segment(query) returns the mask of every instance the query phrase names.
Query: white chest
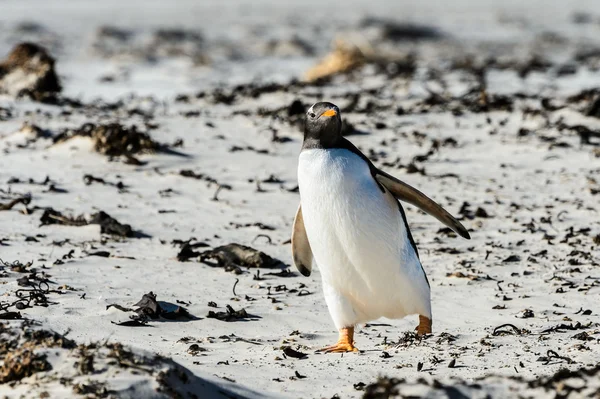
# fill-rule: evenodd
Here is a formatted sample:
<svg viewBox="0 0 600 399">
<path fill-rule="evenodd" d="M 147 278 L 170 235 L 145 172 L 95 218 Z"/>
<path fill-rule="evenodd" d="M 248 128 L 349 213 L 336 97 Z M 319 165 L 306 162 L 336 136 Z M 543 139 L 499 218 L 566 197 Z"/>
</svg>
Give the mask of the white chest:
<svg viewBox="0 0 600 399">
<path fill-rule="evenodd" d="M 357 155 L 345 149 L 313 150 L 303 151 L 300 156 L 298 175 L 301 200 L 306 230 L 315 258 L 321 270 L 335 268 L 339 264 L 354 263 L 376 252 L 395 253 L 402 248 L 402 222 L 396 201 L 388 194 L 384 194 L 372 176 L 368 164 Z"/>
<path fill-rule="evenodd" d="M 299 188 L 305 221 L 308 230 L 313 230 L 318 225 L 328 224 L 334 221 L 344 220 L 348 222 L 354 220 L 354 216 L 376 205 L 373 201 L 382 196 L 377 184 L 372 177 L 368 165 L 357 155 L 345 149 L 313 149 L 303 151 L 299 158 L 298 176 Z M 335 223 L 339 227 L 345 223 Z M 331 226 L 334 230 L 338 230 L 335 226 Z"/>
</svg>

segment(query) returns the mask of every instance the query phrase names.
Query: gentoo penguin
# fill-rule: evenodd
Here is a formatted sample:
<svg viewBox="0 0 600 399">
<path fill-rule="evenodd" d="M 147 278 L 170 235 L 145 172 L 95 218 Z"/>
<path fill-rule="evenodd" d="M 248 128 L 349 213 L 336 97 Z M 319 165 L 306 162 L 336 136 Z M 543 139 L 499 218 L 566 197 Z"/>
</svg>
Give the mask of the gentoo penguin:
<svg viewBox="0 0 600 399">
<path fill-rule="evenodd" d="M 398 200 L 406 201 L 433 216 L 464 238 L 470 239 L 467 229 L 439 205 L 416 189 L 375 167 L 369 159 L 341 134 L 342 121 L 338 107 L 329 102 L 318 102 L 307 111 L 303 145 L 299 158 L 298 177 L 301 202 L 295 217 L 291 241 L 294 262 L 299 271 L 306 276 L 310 275 L 313 258 L 319 266 L 326 303 L 339 335 L 338 343 L 320 350 L 326 352 L 342 352 L 357 351 L 353 339 L 354 325 L 384 317 L 393 319 L 415 314 L 420 315 L 417 331 L 420 335 L 431 333 L 432 321 L 429 283 L 422 265 L 401 204 Z"/>
</svg>

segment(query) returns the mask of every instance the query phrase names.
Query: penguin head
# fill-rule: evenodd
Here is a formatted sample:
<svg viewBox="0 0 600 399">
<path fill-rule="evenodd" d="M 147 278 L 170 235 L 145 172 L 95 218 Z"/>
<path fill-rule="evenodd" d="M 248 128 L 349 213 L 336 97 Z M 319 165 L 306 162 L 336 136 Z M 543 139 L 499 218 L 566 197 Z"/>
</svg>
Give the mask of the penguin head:
<svg viewBox="0 0 600 399">
<path fill-rule="evenodd" d="M 342 138 L 341 132 L 342 122 L 339 108 L 334 104 L 327 102 L 317 102 L 307 112 L 304 138 L 305 142 L 309 141 L 313 142 L 319 146 L 325 148 L 332 147 L 338 140 Z"/>
</svg>

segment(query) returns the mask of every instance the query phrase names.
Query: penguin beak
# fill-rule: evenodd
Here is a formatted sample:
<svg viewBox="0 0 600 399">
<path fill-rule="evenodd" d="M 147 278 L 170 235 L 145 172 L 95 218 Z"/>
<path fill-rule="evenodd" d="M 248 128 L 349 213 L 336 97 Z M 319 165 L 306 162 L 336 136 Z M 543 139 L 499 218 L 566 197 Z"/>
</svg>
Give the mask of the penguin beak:
<svg viewBox="0 0 600 399">
<path fill-rule="evenodd" d="M 337 115 L 337 112 L 334 110 L 332 109 L 330 109 L 321 114 L 321 116 L 330 117 Z"/>
</svg>

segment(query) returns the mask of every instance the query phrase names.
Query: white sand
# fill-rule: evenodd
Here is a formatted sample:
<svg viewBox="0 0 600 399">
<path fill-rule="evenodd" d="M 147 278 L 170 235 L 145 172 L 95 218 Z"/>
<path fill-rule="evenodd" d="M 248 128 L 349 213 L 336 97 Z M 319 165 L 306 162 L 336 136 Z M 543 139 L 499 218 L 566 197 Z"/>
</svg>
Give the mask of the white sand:
<svg viewBox="0 0 600 399">
<path fill-rule="evenodd" d="M 394 344 L 417 324 L 415 317 L 360 326 L 356 340 L 361 354 L 317 355 L 313 351 L 338 339 L 322 297 L 318 269 L 309 277 L 253 279 L 254 269 L 239 276 L 196 262 L 178 262 L 172 240 L 195 238 L 215 246 L 234 242 L 249 245 L 291 265 L 288 239 L 299 197 L 276 184 L 261 183 L 262 193 L 250 179 L 280 178 L 287 189 L 296 186 L 296 161 L 302 134 L 287 124 L 253 116 L 232 115 L 234 110 L 286 107 L 298 96 L 284 93 L 267 94 L 229 107 L 195 99 L 189 104 L 173 103 L 175 94 L 196 92 L 220 81 L 246 81 L 254 75 L 266 81 L 274 70 L 281 79 L 298 75 L 314 62 L 314 57 L 280 60 L 250 60 L 193 68 L 187 60 L 164 61 L 157 64 L 121 64 L 90 54 L 89 43 L 96 27 L 108 23 L 147 31 L 157 26 L 199 27 L 210 37 L 230 37 L 254 25 L 274 23 L 267 10 L 281 21 L 315 6 L 270 7 L 264 2 L 247 2 L 225 12 L 213 2 L 183 4 L 166 10 L 156 2 L 124 5 L 116 15 L 111 3 L 69 2 L 64 7 L 45 2 L 34 12 L 14 1 L 3 2 L 0 29 L 7 32 L 20 20 L 38 21 L 58 35 L 57 66 L 68 95 L 111 100 L 134 92 L 130 108 L 152 109 L 159 128 L 150 133 L 155 140 L 170 143 L 182 137 L 187 158 L 155 153 L 141 156 L 146 166 L 125 165 L 93 152 L 89 141 L 81 138 L 52 147 L 49 139 L 40 139 L 21 150 L 14 145 L 25 140 L 18 131 L 24 121 L 53 131 L 87 122 L 119 120 L 126 124 L 143 124 L 140 117 L 89 115 L 60 116 L 60 108 L 0 96 L 0 105 L 13 107 L 15 116 L 0 124 L 0 188 L 6 191 L 8 178 L 43 180 L 47 175 L 68 194 L 46 193 L 47 186 L 12 184 L 11 191 L 32 194 L 31 206 L 50 207 L 69 215 L 89 214 L 101 210 L 152 238 L 104 239 L 97 227 L 38 226 L 42 211 L 23 216 L 22 205 L 0 213 L 0 258 L 8 262 L 19 260 L 49 274 L 56 287 L 67 284 L 77 290 L 49 297 L 56 305 L 23 310 L 23 315 L 80 343 L 110 341 L 172 359 L 201 379 L 248 397 L 360 397 L 354 383 L 372 383 L 380 376 L 470 381 L 489 375 L 514 376 L 532 380 L 565 367 L 574 369 L 597 365 L 600 334 L 598 308 L 600 251 L 592 239 L 600 233 L 597 196 L 591 194 L 592 178 L 600 182 L 600 158 L 593 157 L 592 146 L 581 146 L 577 136 L 564 131 L 560 139 L 572 147 L 551 149 L 538 135 L 559 136 L 557 129 L 545 129 L 540 118 L 523 119 L 522 112 L 494 112 L 455 117 L 450 113 L 396 116 L 393 107 L 371 119 L 362 114 L 344 115 L 371 135 L 349 137 L 359 148 L 387 152 L 386 162 L 400 157 L 403 164 L 428 150 L 432 139 L 454 138 L 458 147 L 445 147 L 423 164 L 429 177 L 390 168 L 386 170 L 422 190 L 455 214 L 466 200 L 473 211 L 482 206 L 492 217 L 463 221 L 472 234 L 471 241 L 439 235 L 440 223 L 407 205 L 407 215 L 432 287 L 434 335 L 423 342 L 398 347 Z M 521 32 L 525 42 L 536 32 L 552 30 L 584 42 L 600 32 L 600 24 L 577 28 L 569 22 L 572 11 L 592 9 L 593 1 L 558 4 L 510 2 L 501 7 L 482 4 L 471 10 L 464 4 L 439 10 L 437 19 L 428 15 L 428 1 L 403 13 L 401 4 L 393 7 L 395 17 L 434 23 L 461 38 L 481 29 L 481 37 L 513 44 Z M 490 93 L 541 92 L 559 98 L 600 84 L 599 74 L 582 69 L 575 75 L 556 80 L 551 74 L 535 74 L 522 81 L 512 72 L 498 72 L 489 77 Z M 111 325 L 129 316 L 106 305 L 116 303 L 129 307 L 151 290 L 162 300 L 192 302 L 187 308 L 200 321 L 152 321 L 147 328 Z M 41 373 L 14 386 L 0 386 L 0 395 L 35 397 L 47 390 L 55 398 L 69 393 Z M 213 300 L 222 312 L 227 304 L 261 317 L 257 320 L 228 323 L 205 317 Z M 217 187 L 177 175 L 180 169 L 192 169 L 233 187 L 220 192 L 218 202 L 211 200 Z M 422 84 L 415 84 L 387 89 L 405 107 L 424 95 Z M 578 322 L 588 325 L 589 342 L 571 338 L 579 331 L 542 333 L 547 327 Z M 552 114 L 568 123 L 598 128 L 599 121 L 569 109 Z M 364 9 L 378 15 L 387 12 L 382 2 L 369 2 L 352 11 L 344 9 L 335 18 L 357 20 Z M 115 187 L 83 183 L 85 173 L 129 186 L 121 195 Z M 495 327 L 507 323 L 531 331 L 527 335 L 491 336 Z M 125 68 L 131 77 L 112 84 L 98 83 L 99 76 Z M 348 100 L 335 95 L 342 90 L 334 85 L 317 91 L 343 109 Z M 17 287 L 15 272 L 1 280 L 0 292 L 11 298 Z M 281 347 L 288 344 L 310 356 L 306 359 L 283 358 Z M 283 284 L 289 289 L 304 286 L 312 295 L 302 296 L 266 289 Z M 230 223 L 261 223 L 275 227 L 275 231 L 231 227 Z M 546 365 L 538 359 L 552 350 L 574 362 L 555 360 Z M 271 142 L 270 125 L 293 141 L 281 144 Z M 554 237 L 549 245 L 542 232 L 529 233 L 524 225 L 531 221 Z M 191 383 L 199 397 L 219 397 L 213 386 L 204 390 Z M 248 24 L 229 29 L 216 20 L 219 16 Z M 320 54 L 328 47 L 333 28 L 328 28 L 316 51 Z M 267 155 L 249 151 L 229 152 L 233 145 L 269 150 Z M 506 15 L 525 21 L 522 27 L 496 22 Z M 569 228 L 590 230 L 561 244 Z M 300 98 L 307 103 L 316 102 L 315 89 L 306 89 Z M 194 357 L 186 351 L 192 342 L 207 350 Z M 4 55 L 16 40 L 7 34 L 0 51 Z M 539 131 L 537 135 L 516 137 L 522 126 Z M 481 277 L 480 281 L 446 276 L 454 272 Z M 85 256 L 99 249 L 111 252 L 111 258 Z M 363 82 L 375 88 L 386 84 L 377 76 Z M 200 117 L 184 118 L 182 111 L 200 110 Z M 413 137 L 414 130 L 428 135 L 422 144 Z M 48 376 L 62 373 L 60 358 Z M 52 265 L 73 249 L 74 258 Z M 589 259 L 571 253 L 574 249 L 591 253 Z M 136 384 L 136 376 L 127 374 L 125 386 Z M 456 78 L 449 86 L 458 92 L 463 86 Z M 430 177 L 453 172 L 460 179 Z M 534 264 L 528 256 L 547 250 Z M 25 242 L 25 237 L 43 234 L 36 242 Z M 160 196 L 160 190 L 174 189 L 172 196 Z M 519 262 L 502 262 L 512 255 L 519 255 Z M 379 131 L 373 125 L 381 120 L 388 126 Z M 525 309 L 533 310 L 534 317 L 522 318 Z M 576 314 L 581 308 L 592 310 L 591 315 Z M 150 94 L 164 104 L 143 99 Z M 420 386 L 416 392 L 422 396 L 428 388 Z M 239 277 L 235 298 L 231 289 Z M 62 247 L 51 243 L 69 239 Z M 457 368 L 446 366 L 454 357 Z M 258 237 L 267 233 L 273 243 Z M 301 25 L 288 30 L 303 32 Z M 177 342 L 187 336 L 194 341 Z"/>
</svg>

